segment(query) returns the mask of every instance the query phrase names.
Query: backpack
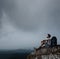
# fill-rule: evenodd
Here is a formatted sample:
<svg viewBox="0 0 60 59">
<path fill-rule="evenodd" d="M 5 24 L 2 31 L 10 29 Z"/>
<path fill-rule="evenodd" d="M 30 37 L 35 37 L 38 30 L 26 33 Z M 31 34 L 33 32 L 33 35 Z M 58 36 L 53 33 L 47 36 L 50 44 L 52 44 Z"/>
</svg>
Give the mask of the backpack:
<svg viewBox="0 0 60 59">
<path fill-rule="evenodd" d="M 57 39 L 54 35 L 51 40 L 51 47 L 53 47 L 57 45 Z"/>
</svg>

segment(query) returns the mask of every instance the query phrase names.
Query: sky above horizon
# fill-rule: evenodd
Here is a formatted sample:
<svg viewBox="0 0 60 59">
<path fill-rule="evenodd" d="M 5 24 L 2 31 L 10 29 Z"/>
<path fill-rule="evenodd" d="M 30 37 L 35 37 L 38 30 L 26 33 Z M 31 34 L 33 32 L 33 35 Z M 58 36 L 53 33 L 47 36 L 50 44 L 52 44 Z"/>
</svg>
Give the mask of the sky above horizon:
<svg viewBox="0 0 60 59">
<path fill-rule="evenodd" d="M 59 27 L 60 23 L 60 0 L 0 0 L 0 49 L 25 49 L 23 48 L 27 49 L 25 48 L 29 49 L 27 48 L 39 47 L 40 45 L 40 41 L 44 39 L 46 39 L 46 36 L 49 32 L 52 36 L 56 36 L 58 40 L 58 45 L 60 42 L 60 32 L 59 34 L 60 30 L 60 25 Z"/>
</svg>

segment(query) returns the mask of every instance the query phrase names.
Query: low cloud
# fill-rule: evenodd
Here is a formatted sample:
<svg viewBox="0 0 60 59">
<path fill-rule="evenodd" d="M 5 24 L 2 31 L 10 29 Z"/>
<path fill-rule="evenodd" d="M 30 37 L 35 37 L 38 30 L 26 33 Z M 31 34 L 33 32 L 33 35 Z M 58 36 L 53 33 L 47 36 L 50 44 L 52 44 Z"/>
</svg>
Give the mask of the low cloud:
<svg viewBox="0 0 60 59">
<path fill-rule="evenodd" d="M 32 45 L 32 43 L 27 43 L 28 44 L 24 43 L 23 45 L 23 40 L 26 42 L 26 41 L 30 42 L 34 41 L 35 42 L 33 46 L 39 46 L 38 45 L 39 40 L 42 41 L 40 40 L 44 37 L 42 36 L 48 33 L 52 33 L 50 34 L 55 35 L 58 37 L 58 44 L 59 42 L 60 37 L 59 35 L 60 29 L 59 24 L 60 26 L 60 1 L 58 0 L 52 0 L 54 1 L 50 0 L 12 0 L 14 1 L 10 0 L 0 0 L 0 35 L 1 39 L 0 41 L 0 46 L 1 48 L 6 48 L 3 46 L 5 45 L 7 49 L 9 46 L 17 46 L 15 47 L 20 46 L 22 49 L 21 44 L 24 48 L 24 46 L 27 47 L 31 47 Z M 11 42 L 12 44 L 8 43 L 8 42 Z M 2 43 L 1 42 L 4 42 L 4 44 Z M 14 40 L 16 38 L 15 42 Z M 17 42 L 20 41 L 20 43 Z M 13 44 L 13 41 L 14 43 L 14 45 Z M 26 37 L 25 35 L 26 33 Z M 11 41 L 10 39 L 11 37 Z M 6 41 L 7 43 L 6 45 L 6 43 Z M 36 45 L 35 44 L 36 42 Z M 8 46 L 7 45 L 8 44 L 8 45 Z"/>
</svg>

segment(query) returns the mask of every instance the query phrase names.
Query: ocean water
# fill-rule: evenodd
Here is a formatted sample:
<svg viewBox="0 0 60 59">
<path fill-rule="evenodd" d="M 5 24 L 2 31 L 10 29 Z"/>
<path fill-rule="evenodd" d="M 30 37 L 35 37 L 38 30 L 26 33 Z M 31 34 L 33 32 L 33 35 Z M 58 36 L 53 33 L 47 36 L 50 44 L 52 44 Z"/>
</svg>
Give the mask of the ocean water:
<svg viewBox="0 0 60 59">
<path fill-rule="evenodd" d="M 31 50 L 13 50 L 11 51 L 0 51 L 0 59 L 27 59 L 27 55 L 31 53 Z"/>
</svg>

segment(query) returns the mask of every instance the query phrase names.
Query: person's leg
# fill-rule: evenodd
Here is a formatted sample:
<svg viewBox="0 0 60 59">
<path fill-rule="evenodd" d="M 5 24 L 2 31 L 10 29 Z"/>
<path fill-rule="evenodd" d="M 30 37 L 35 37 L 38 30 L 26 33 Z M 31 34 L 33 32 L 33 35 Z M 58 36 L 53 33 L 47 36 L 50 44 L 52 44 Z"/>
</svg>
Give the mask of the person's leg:
<svg viewBox="0 0 60 59">
<path fill-rule="evenodd" d="M 45 47 L 49 47 L 50 46 L 46 43 L 45 42 Z"/>
<path fill-rule="evenodd" d="M 43 47 L 44 43 L 42 44 L 41 45 L 40 47 Z"/>
</svg>

